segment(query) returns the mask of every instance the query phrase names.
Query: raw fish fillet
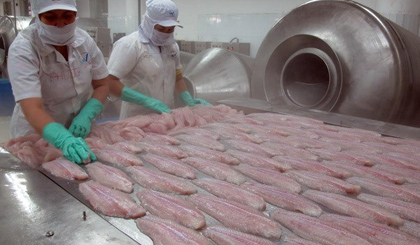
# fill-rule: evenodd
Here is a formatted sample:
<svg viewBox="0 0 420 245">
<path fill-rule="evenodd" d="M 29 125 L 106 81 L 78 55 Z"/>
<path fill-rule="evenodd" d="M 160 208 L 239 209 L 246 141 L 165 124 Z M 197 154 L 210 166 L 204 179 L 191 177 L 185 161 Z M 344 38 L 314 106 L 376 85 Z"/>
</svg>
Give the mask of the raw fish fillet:
<svg viewBox="0 0 420 245">
<path fill-rule="evenodd" d="M 281 244 L 284 245 L 321 245 L 321 243 L 310 241 L 297 236 L 295 235 L 289 234 L 285 236 Z"/>
<path fill-rule="evenodd" d="M 164 143 L 172 145 L 180 145 L 180 141 L 178 140 L 174 137 L 167 135 L 158 134 L 154 133 L 148 133 L 142 140 L 142 141 L 147 142 L 151 142 Z"/>
<path fill-rule="evenodd" d="M 158 155 L 149 153 L 148 154 L 142 155 L 142 158 L 160 170 L 167 173 L 180 177 L 187 179 L 195 179 L 196 177 L 196 170 L 192 168 L 180 160 L 173 158 Z"/>
<path fill-rule="evenodd" d="M 392 213 L 382 208 L 369 204 L 363 202 L 352 198 L 341 195 L 312 190 L 308 190 L 302 193 L 303 196 L 323 205 L 330 209 L 342 214 L 384 224 L 387 224 L 395 226 L 400 226 L 403 224 L 403 220 L 399 216 Z"/>
<path fill-rule="evenodd" d="M 233 125 L 235 124 L 221 123 L 213 123 L 205 126 L 206 127 L 210 127 L 210 130 L 219 135 L 224 136 L 222 137 L 226 139 L 241 140 L 259 144 L 265 141 L 261 138 L 248 133 L 242 132 L 244 131 L 237 130 L 233 127 L 227 126 L 229 125 Z"/>
<path fill-rule="evenodd" d="M 191 181 L 199 187 L 218 197 L 244 204 L 255 208 L 261 211 L 265 209 L 266 205 L 264 199 L 256 193 L 251 192 L 234 184 L 223 181 L 210 178 L 203 178 L 196 180 Z"/>
<path fill-rule="evenodd" d="M 236 158 L 242 163 L 254 166 L 255 167 L 260 167 L 272 169 L 281 171 L 282 172 L 292 169 L 291 165 L 283 161 L 279 161 L 273 158 L 270 158 L 262 155 L 258 155 L 253 153 L 249 153 L 237 150 L 232 150 L 230 149 L 225 152 Z"/>
<path fill-rule="evenodd" d="M 340 179 L 333 177 L 320 173 L 302 170 L 290 170 L 284 174 L 288 176 L 301 184 L 313 189 L 328 192 L 343 194 L 349 193 L 350 194 L 355 194 L 359 193 L 361 189 L 360 186 L 352 184 Z"/>
<path fill-rule="evenodd" d="M 128 193 L 133 193 L 133 187 L 134 183 L 126 173 L 116 168 L 109 166 L 103 164 L 98 162 L 93 162 L 95 163 L 88 164 L 86 167 L 90 177 L 97 182 L 111 188 L 122 191 Z"/>
<path fill-rule="evenodd" d="M 376 155 L 368 154 L 364 156 L 366 157 L 364 158 L 368 159 L 375 164 L 378 164 L 390 166 L 399 168 L 408 169 L 419 171 L 420 171 L 420 166 L 417 165 L 410 162 L 404 161 L 406 160 L 399 159 L 393 156 L 385 154 L 378 154 Z"/>
<path fill-rule="evenodd" d="M 175 193 L 185 195 L 196 193 L 197 191 L 193 185 L 172 175 L 159 171 L 140 166 L 131 166 L 126 168 L 126 169 L 132 176 L 134 180 L 142 186 L 150 189 L 168 193 Z"/>
<path fill-rule="evenodd" d="M 188 198 L 188 200 L 192 201 L 198 208 L 219 221 L 220 222 L 227 227 L 243 232 L 271 239 L 279 239 L 282 233 L 281 228 L 278 224 L 262 213 L 251 207 L 234 202 L 208 195 L 196 194 Z"/>
<path fill-rule="evenodd" d="M 420 223 L 414 222 L 405 221 L 403 226 L 400 226 L 399 229 L 400 230 L 411 235 L 415 237 L 420 238 Z"/>
<path fill-rule="evenodd" d="M 158 192 L 146 189 L 144 190 L 136 194 L 141 202 L 142 205 L 147 211 L 156 216 L 164 219 L 168 219 L 185 226 L 194 229 L 199 229 L 203 228 L 206 224 L 205 218 L 203 214 L 191 203 L 179 197 Z"/>
<path fill-rule="evenodd" d="M 134 199 L 127 194 L 110 188 L 91 180 L 83 183 L 79 184 L 79 189 L 87 201 L 92 205 L 93 209 L 105 215 L 114 217 L 118 217 L 127 219 L 131 219 L 138 218 L 145 215 L 146 211 L 140 206 L 136 203 Z"/>
<path fill-rule="evenodd" d="M 180 134 L 182 135 L 177 135 L 176 138 L 185 142 L 188 144 L 199 146 L 219 151 L 225 151 L 225 146 L 221 143 L 216 140 L 204 136 L 196 135 L 192 135 Z"/>
<path fill-rule="evenodd" d="M 305 137 L 295 136 L 287 136 L 289 137 L 284 137 L 277 141 L 273 141 L 276 143 L 282 143 L 297 148 L 305 149 L 309 148 L 318 149 L 326 149 L 330 151 L 334 151 L 338 152 L 342 150 L 342 147 L 336 144 L 332 144 L 317 139 L 313 139 Z"/>
<path fill-rule="evenodd" d="M 142 142 L 137 143 L 142 147 L 145 152 L 151 153 L 159 155 L 163 155 L 176 158 L 183 158 L 188 156 L 186 153 L 176 146 L 165 144 L 154 142 L 146 142 L 140 141 Z"/>
<path fill-rule="evenodd" d="M 140 231 L 148 236 L 152 239 L 154 244 L 159 245 L 169 245 L 173 244 L 186 245 L 210 245 L 214 244 L 210 240 L 194 230 L 183 226 L 169 220 L 163 219 L 149 215 L 136 220 L 136 224 Z"/>
<path fill-rule="evenodd" d="M 280 209 L 276 209 L 270 212 L 270 217 L 279 222 L 290 230 L 297 235 L 305 239 L 306 239 L 324 244 L 339 245 L 348 245 L 352 244 L 357 245 L 367 245 L 371 243 L 366 240 L 330 223 L 320 219 L 303 214 L 287 211 Z"/>
<path fill-rule="evenodd" d="M 218 162 L 201 158 L 193 157 L 188 157 L 181 160 L 197 169 L 201 172 L 220 180 L 224 180 L 231 183 L 238 184 L 238 185 L 246 181 L 246 177 L 228 165 Z"/>
<path fill-rule="evenodd" d="M 381 180 L 365 178 L 356 177 L 352 177 L 346 180 L 347 182 L 359 185 L 363 188 L 371 192 L 384 197 L 390 197 L 392 198 L 420 204 L 420 191 L 405 187 L 404 185 L 397 185 L 387 182 Z"/>
<path fill-rule="evenodd" d="M 66 159 L 62 158 L 56 158 L 58 159 L 48 162 L 42 164 L 42 168 L 44 169 L 53 175 L 57 177 L 63 178 L 69 180 L 85 180 L 89 178 L 89 176 L 83 169 L 83 168 L 76 164 Z"/>
<path fill-rule="evenodd" d="M 193 157 L 198 157 L 227 164 L 232 165 L 236 165 L 240 163 L 238 159 L 224 152 L 221 152 L 202 147 L 190 145 L 183 145 L 179 146 L 188 156 Z"/>
<path fill-rule="evenodd" d="M 188 127 L 190 128 L 183 128 L 183 129 L 176 132 L 174 132 L 170 135 L 174 135 L 174 136 L 182 134 L 193 135 L 197 135 L 207 137 L 216 140 L 220 140 L 221 136 L 217 134 L 204 128 L 192 127 Z"/>
<path fill-rule="evenodd" d="M 261 145 L 249 142 L 242 141 L 238 140 L 227 140 L 227 143 L 232 147 L 238 150 L 250 153 L 252 153 L 266 156 L 267 157 L 271 157 L 282 154 L 268 147 L 265 147 Z"/>
<path fill-rule="evenodd" d="M 403 201 L 391 198 L 383 197 L 362 193 L 357 196 L 358 199 L 364 202 L 372 204 L 380 207 L 400 216 L 402 218 L 409 220 L 415 221 L 420 223 L 420 205 L 418 204 Z"/>
<path fill-rule="evenodd" d="M 367 155 L 360 156 L 353 154 L 350 151 L 349 153 L 343 152 L 331 152 L 327 150 L 323 149 L 310 149 L 310 151 L 319 156 L 324 160 L 332 161 L 345 162 L 350 162 L 365 166 L 374 166 L 374 162 L 369 158 L 365 156 Z"/>
<path fill-rule="evenodd" d="M 327 161 L 322 162 L 318 162 L 313 160 L 302 160 L 298 158 L 287 157 L 281 156 L 274 156 L 273 159 L 286 164 L 290 165 L 293 169 L 300 170 L 304 170 L 316 172 L 325 174 L 334 177 L 343 179 L 351 176 L 350 172 L 343 170 L 339 167 L 330 165 Z"/>
<path fill-rule="evenodd" d="M 231 229 L 221 226 L 208 226 L 203 231 L 203 235 L 211 239 L 218 244 L 233 245 L 243 244 L 244 245 L 275 245 L 277 244 L 267 239 L 252 235 Z"/>
<path fill-rule="evenodd" d="M 262 197 L 267 202 L 275 206 L 288 210 L 295 211 L 299 211 L 303 213 L 308 215 L 317 217 L 321 215 L 322 209 L 318 205 L 311 201 L 305 198 L 298 194 L 291 192 L 283 190 L 277 187 L 260 184 L 256 183 L 246 182 L 240 186 Z"/>
<path fill-rule="evenodd" d="M 395 184 L 402 184 L 407 181 L 404 177 L 387 172 L 381 170 L 376 168 L 363 166 L 354 163 L 336 162 L 336 163 L 328 161 L 324 161 L 326 162 L 337 167 L 349 172 L 354 176 L 380 179 L 391 182 Z"/>
<path fill-rule="evenodd" d="M 134 165 L 143 165 L 143 163 L 141 159 L 135 155 L 133 154 L 121 151 L 108 149 L 92 149 L 98 160 L 102 162 L 107 162 L 113 164 L 117 166 L 124 167 Z"/>
<path fill-rule="evenodd" d="M 302 149 L 289 146 L 289 145 L 270 142 L 265 142 L 260 145 L 263 147 L 269 148 L 277 152 L 275 155 L 278 156 L 278 155 L 283 156 L 287 156 L 291 158 L 295 158 L 307 160 L 322 161 L 321 157 L 318 156 L 309 151 Z"/>
<path fill-rule="evenodd" d="M 385 165 L 383 164 L 377 164 L 372 168 L 379 170 L 390 173 L 400 176 L 404 177 L 408 183 L 420 183 L 420 171 L 418 170 L 409 169 L 401 167 Z"/>
<path fill-rule="evenodd" d="M 300 184 L 293 179 L 284 174 L 281 173 L 275 170 L 260 168 L 244 164 L 239 164 L 241 165 L 234 167 L 239 171 L 245 175 L 261 183 L 278 187 L 284 190 L 287 190 L 292 192 L 299 193 L 302 189 Z"/>
<path fill-rule="evenodd" d="M 367 240 L 373 244 L 390 245 L 401 245 L 420 244 L 420 240 L 396 229 L 389 226 L 368 221 L 359 218 L 344 216 L 332 214 L 321 214 L 321 219 L 331 223 L 340 227 L 347 230 L 352 233 Z"/>
</svg>

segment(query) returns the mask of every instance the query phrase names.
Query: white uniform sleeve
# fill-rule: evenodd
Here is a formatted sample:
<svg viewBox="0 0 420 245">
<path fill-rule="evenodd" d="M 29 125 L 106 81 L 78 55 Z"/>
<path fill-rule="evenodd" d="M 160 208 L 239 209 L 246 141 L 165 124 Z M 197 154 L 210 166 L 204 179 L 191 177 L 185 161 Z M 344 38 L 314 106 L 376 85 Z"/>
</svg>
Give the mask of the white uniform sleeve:
<svg viewBox="0 0 420 245">
<path fill-rule="evenodd" d="M 90 50 L 92 50 L 93 57 L 92 61 L 92 79 L 95 80 L 99 80 L 104 78 L 108 76 L 108 69 L 103 55 L 99 48 L 93 39 L 89 36 L 86 41 L 89 42 Z"/>
<path fill-rule="evenodd" d="M 127 36 L 120 39 L 114 44 L 108 63 L 108 69 L 110 74 L 120 79 L 124 78 L 127 74 L 131 72 L 137 64 L 137 60 L 139 49 L 137 45 L 137 40 L 134 40 L 131 36 Z"/>
<path fill-rule="evenodd" d="M 10 80 L 16 103 L 17 102 L 23 99 L 30 98 L 41 98 L 41 84 L 39 74 L 40 63 L 38 54 L 33 48 L 29 40 L 17 37 L 12 44 L 9 49 L 8 54 L 9 52 L 7 63 L 8 61 L 8 66 L 9 80 Z"/>
</svg>

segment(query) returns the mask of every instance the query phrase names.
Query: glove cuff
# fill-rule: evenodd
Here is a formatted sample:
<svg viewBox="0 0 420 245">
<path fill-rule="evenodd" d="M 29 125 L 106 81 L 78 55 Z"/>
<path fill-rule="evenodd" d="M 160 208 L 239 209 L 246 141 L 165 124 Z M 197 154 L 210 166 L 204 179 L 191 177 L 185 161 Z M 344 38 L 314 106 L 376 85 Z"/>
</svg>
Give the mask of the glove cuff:
<svg viewBox="0 0 420 245">
<path fill-rule="evenodd" d="M 47 142 L 61 149 L 61 144 L 59 139 L 58 141 L 58 135 L 68 133 L 71 137 L 71 135 L 63 125 L 56 122 L 52 122 L 48 124 L 43 128 L 42 136 Z"/>
<path fill-rule="evenodd" d="M 187 105 L 189 104 L 187 103 L 193 99 L 190 93 L 188 92 L 190 91 L 185 91 L 183 92 L 179 95 L 178 100 L 182 102 Z"/>
<path fill-rule="evenodd" d="M 85 112 L 90 120 L 91 121 L 103 111 L 104 107 L 102 103 L 98 100 L 94 98 L 92 98 L 88 100 L 88 101 L 81 111 L 80 114 L 85 114 Z"/>
<path fill-rule="evenodd" d="M 124 101 L 138 104 L 142 104 L 144 100 L 147 96 L 140 93 L 126 86 L 125 86 L 122 91 L 121 95 L 121 99 Z"/>
</svg>

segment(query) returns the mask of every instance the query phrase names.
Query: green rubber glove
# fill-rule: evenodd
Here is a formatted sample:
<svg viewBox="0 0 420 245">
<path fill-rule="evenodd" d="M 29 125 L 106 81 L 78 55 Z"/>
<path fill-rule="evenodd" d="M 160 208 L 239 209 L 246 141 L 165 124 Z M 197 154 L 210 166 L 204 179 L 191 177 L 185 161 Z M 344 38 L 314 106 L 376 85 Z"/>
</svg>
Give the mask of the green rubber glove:
<svg viewBox="0 0 420 245">
<path fill-rule="evenodd" d="M 196 98 L 192 98 L 191 94 L 187 91 L 184 91 L 179 95 L 178 99 L 186 105 L 189 106 L 203 105 L 210 106 L 212 105 L 206 101 L 202 99 Z"/>
<path fill-rule="evenodd" d="M 74 136 L 79 137 L 86 138 L 89 133 L 90 133 L 92 121 L 97 115 L 101 113 L 104 107 L 100 101 L 94 98 L 92 98 L 88 100 L 88 101 L 79 113 L 73 120 L 71 126 L 70 124 L 69 130 Z"/>
<path fill-rule="evenodd" d="M 77 138 L 72 135 L 63 125 L 55 122 L 53 122 L 46 125 L 43 130 L 42 136 L 45 140 L 53 145 L 57 148 L 61 150 L 64 157 L 73 162 L 78 164 L 87 163 L 92 161 L 96 161 L 97 159 L 93 152 L 89 148 L 86 142 L 81 138 Z"/>
<path fill-rule="evenodd" d="M 133 103 L 141 105 L 148 108 L 156 111 L 160 113 L 165 112 L 165 113 L 169 113 L 171 112 L 170 108 L 166 106 L 163 102 L 160 101 L 140 93 L 131 89 L 127 87 L 124 87 L 122 91 L 121 98 L 124 101 Z"/>
</svg>

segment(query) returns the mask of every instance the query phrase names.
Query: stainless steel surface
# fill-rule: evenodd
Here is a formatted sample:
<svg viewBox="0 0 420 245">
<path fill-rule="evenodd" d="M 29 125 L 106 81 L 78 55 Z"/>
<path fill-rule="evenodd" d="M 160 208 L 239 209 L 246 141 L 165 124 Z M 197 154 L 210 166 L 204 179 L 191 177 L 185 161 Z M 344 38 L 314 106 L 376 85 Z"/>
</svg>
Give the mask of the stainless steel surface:
<svg viewBox="0 0 420 245">
<path fill-rule="evenodd" d="M 238 97 L 239 98 L 234 98 L 218 101 L 218 103 L 227 105 L 237 110 L 241 110 L 246 114 L 260 112 L 269 112 L 293 115 L 316 119 L 322 121 L 327 124 L 352 128 L 364 129 L 376 132 L 386 136 L 411 139 L 420 140 L 420 128 L 390 123 L 358 117 L 311 109 L 299 109 L 292 106 L 275 104 L 271 104 L 265 100 L 261 100 L 252 98 L 248 98 Z"/>
<path fill-rule="evenodd" d="M 32 17 L 18 16 L 16 18 L 12 16 L 1 16 L 0 19 L 0 67 L 1 77 L 6 78 L 8 77 L 7 72 L 7 61 L 8 49 L 15 38 L 20 31 L 27 27 L 30 24 Z"/>
<path fill-rule="evenodd" d="M 0 148 L 0 205 L 1 209 L 0 216 L 0 244 L 123 244 L 139 244 L 132 238 L 116 228 L 89 208 L 60 187 L 44 174 L 25 165 L 2 148 Z M 73 185 L 73 189 L 77 189 L 77 183 L 61 180 L 61 184 Z M 136 227 L 133 220 L 126 220 L 126 227 L 130 222 L 132 227 Z M 87 214 L 84 220 L 83 211 Z"/>
<path fill-rule="evenodd" d="M 180 51 L 180 58 L 183 69 L 185 70 L 185 69 L 188 65 L 191 60 L 192 60 L 195 55 L 196 54 L 187 53 L 189 52 Z"/>
<path fill-rule="evenodd" d="M 258 51 L 251 81 L 251 97 L 268 101 L 272 104 L 283 105 L 303 110 L 308 109 L 327 111 L 341 114 L 416 127 L 420 127 L 420 57 L 420 38 L 370 9 L 353 1 L 311 1 L 296 8 L 279 21 L 267 34 Z"/>
<path fill-rule="evenodd" d="M 201 52 L 193 57 L 183 72 L 185 82 L 187 83 L 188 88 L 192 95 L 203 99 L 211 103 L 215 103 L 219 100 L 240 96 L 250 97 L 250 68 L 246 62 L 244 56 L 239 56 L 234 52 L 218 48 L 211 48 Z"/>
</svg>

